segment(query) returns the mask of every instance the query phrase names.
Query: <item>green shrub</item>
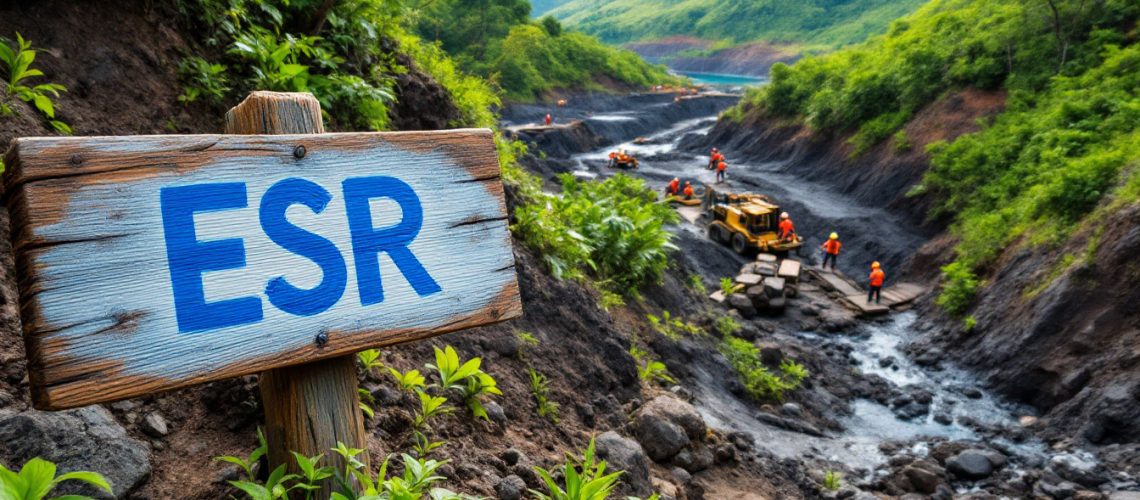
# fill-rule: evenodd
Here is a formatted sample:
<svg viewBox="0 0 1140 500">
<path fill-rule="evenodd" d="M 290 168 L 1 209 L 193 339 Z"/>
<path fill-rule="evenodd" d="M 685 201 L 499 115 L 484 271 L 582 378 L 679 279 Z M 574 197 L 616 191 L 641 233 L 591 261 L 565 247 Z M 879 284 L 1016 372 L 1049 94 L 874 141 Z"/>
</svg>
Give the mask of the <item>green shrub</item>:
<svg viewBox="0 0 1140 500">
<path fill-rule="evenodd" d="M 972 332 L 976 326 L 977 322 L 976 318 L 971 315 L 965 318 L 963 326 L 964 330 L 968 333 Z"/>
<path fill-rule="evenodd" d="M 691 289 L 701 294 L 707 294 L 707 288 L 704 282 L 702 277 L 698 274 L 691 274 L 688 278 L 688 284 Z"/>
<path fill-rule="evenodd" d="M 826 490 L 834 492 L 839 490 L 842 486 L 842 475 L 835 471 L 830 470 L 825 473 L 822 487 Z"/>
<path fill-rule="evenodd" d="M 954 262 L 942 268 L 943 276 L 940 294 L 936 303 L 948 312 L 955 315 L 963 314 L 969 307 L 980 285 L 979 281 L 973 272 L 962 262 Z"/>
<path fill-rule="evenodd" d="M 913 149 L 913 145 L 910 140 L 905 130 L 900 130 L 894 134 L 893 138 L 895 151 L 898 153 L 902 153 L 907 152 Z"/>
<path fill-rule="evenodd" d="M 733 279 L 726 277 L 722 277 L 719 282 L 720 288 L 721 293 L 726 297 L 730 295 L 734 292 L 736 285 Z"/>
<path fill-rule="evenodd" d="M 646 317 L 653 329 L 659 333 L 674 341 L 681 339 L 684 335 L 697 335 L 701 334 L 700 328 L 693 324 L 685 321 L 680 318 L 674 318 L 669 311 L 663 311 L 661 316 L 651 314 L 647 314 Z"/>
<path fill-rule="evenodd" d="M 482 403 L 484 398 L 494 395 L 502 395 L 494 378 L 480 369 L 482 359 L 478 357 L 462 362 L 454 348 L 449 345 L 442 349 L 433 346 L 435 354 L 435 364 L 424 365 L 430 370 L 435 370 L 440 380 L 438 386 L 442 391 L 457 390 L 461 395 L 462 400 L 476 418 L 490 420 Z"/>
<path fill-rule="evenodd" d="M 740 323 L 730 316 L 726 315 L 722 315 L 717 318 L 715 324 L 715 328 L 719 335 L 723 337 L 734 335 L 741 329 Z"/>
<path fill-rule="evenodd" d="M 227 94 L 231 89 L 224 65 L 209 62 L 200 57 L 191 56 L 183 59 L 179 64 L 179 76 L 183 83 L 183 91 L 178 98 L 179 102 L 186 104 L 192 103 L 202 98 L 213 104 L 221 104 Z"/>
<path fill-rule="evenodd" d="M 678 220 L 674 210 L 657 202 L 655 193 L 645 187 L 644 181 L 620 174 L 601 182 L 580 181 L 567 174 L 561 177 L 563 188 L 561 196 L 545 195 L 538 189 L 524 193 L 531 199 L 515 208 L 516 223 L 511 228 L 523 242 L 538 252 L 549 269 L 557 278 L 583 278 L 588 273 L 596 279 L 600 289 L 634 295 L 640 287 L 660 280 L 668 263 L 668 251 L 677 248 L 670 243 L 671 235 L 663 226 Z"/>
<path fill-rule="evenodd" d="M 638 366 L 639 377 L 642 381 L 659 382 L 670 384 L 675 383 L 675 379 L 669 374 L 666 366 L 661 362 L 653 359 L 649 353 L 635 346 L 631 346 L 629 352 L 634 359 Z"/>
<path fill-rule="evenodd" d="M 58 98 L 60 92 L 65 92 L 66 88 L 62 85 L 54 83 L 45 83 L 28 86 L 27 79 L 44 76 L 43 71 L 31 67 L 38 51 L 31 48 L 31 43 L 16 32 L 16 40 L 12 46 L 9 40 L 0 38 L 0 69 L 4 72 L 6 93 L 32 105 L 47 119 L 49 125 L 58 132 L 65 135 L 73 134 L 71 127 L 62 121 L 56 119 L 55 107 L 52 98 Z M 13 115 L 13 110 L 0 99 L 0 117 Z"/>
<path fill-rule="evenodd" d="M 745 340 L 733 337 L 726 337 L 721 343 L 721 350 L 737 374 L 749 395 L 759 400 L 782 400 L 786 392 L 798 389 L 804 379 L 808 376 L 808 372 L 800 365 L 791 361 L 785 361 L 781 366 L 779 375 L 772 373 L 760 363 L 759 350 L 751 343 Z"/>
<path fill-rule="evenodd" d="M 47 498 L 51 491 L 60 484 L 67 481 L 79 481 L 93 486 L 108 493 L 113 492 L 110 483 L 101 475 L 95 472 L 79 471 L 66 473 L 56 476 L 57 468 L 55 464 L 37 457 L 27 461 L 18 471 L 13 471 L 0 464 L 0 498 L 7 500 L 41 500 Z M 52 497 L 56 500 L 72 500 L 88 498 L 74 495 Z"/>
</svg>

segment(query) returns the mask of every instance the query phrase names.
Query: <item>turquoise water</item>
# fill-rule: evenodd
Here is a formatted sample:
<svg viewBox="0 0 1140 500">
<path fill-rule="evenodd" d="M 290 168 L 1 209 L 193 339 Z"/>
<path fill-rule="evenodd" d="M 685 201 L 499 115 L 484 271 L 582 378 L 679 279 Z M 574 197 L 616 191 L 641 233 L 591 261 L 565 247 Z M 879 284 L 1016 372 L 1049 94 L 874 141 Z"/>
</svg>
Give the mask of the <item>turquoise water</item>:
<svg viewBox="0 0 1140 500">
<path fill-rule="evenodd" d="M 681 74 L 691 79 L 696 83 L 717 86 L 754 86 L 763 84 L 767 82 L 767 78 L 743 75 L 691 72 L 681 72 Z"/>
</svg>

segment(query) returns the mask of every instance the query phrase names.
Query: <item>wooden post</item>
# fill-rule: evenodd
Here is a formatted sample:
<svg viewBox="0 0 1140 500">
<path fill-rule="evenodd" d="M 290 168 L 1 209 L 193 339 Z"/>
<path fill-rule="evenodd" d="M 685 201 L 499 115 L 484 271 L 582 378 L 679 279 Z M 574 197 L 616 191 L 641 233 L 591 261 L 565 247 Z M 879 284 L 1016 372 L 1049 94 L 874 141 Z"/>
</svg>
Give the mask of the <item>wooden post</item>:
<svg viewBox="0 0 1140 500">
<path fill-rule="evenodd" d="M 259 382 L 265 415 L 265 433 L 269 449 L 268 458 L 270 471 L 282 464 L 287 464 L 291 471 L 297 472 L 290 450 L 308 456 L 322 454 L 342 472 L 346 465 L 340 456 L 331 451 L 339 442 L 353 448 L 368 449 L 359 401 L 355 357 L 351 355 L 306 364 L 269 370 L 261 373 Z M 227 112 L 225 119 L 225 134 L 318 134 L 324 132 L 319 101 L 309 93 L 280 93 L 259 91 L 252 93 L 241 103 Z M 317 498 L 327 498 L 333 489 L 327 487 L 317 493 Z M 368 467 L 369 459 L 366 451 L 358 459 Z"/>
</svg>

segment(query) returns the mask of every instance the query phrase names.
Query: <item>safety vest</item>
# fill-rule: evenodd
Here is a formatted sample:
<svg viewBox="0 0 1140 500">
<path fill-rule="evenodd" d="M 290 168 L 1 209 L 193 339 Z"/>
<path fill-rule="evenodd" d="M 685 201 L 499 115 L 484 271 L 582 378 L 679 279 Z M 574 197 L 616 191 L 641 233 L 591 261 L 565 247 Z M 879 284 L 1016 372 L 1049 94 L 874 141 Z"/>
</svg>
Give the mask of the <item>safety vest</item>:
<svg viewBox="0 0 1140 500">
<path fill-rule="evenodd" d="M 885 279 L 885 273 L 880 269 L 876 269 L 871 272 L 869 277 L 870 285 L 876 287 L 881 287 Z"/>
<path fill-rule="evenodd" d="M 835 240 L 830 239 L 824 243 L 823 246 L 827 254 L 838 255 L 841 247 L 842 246 L 839 240 L 835 239 Z"/>
</svg>

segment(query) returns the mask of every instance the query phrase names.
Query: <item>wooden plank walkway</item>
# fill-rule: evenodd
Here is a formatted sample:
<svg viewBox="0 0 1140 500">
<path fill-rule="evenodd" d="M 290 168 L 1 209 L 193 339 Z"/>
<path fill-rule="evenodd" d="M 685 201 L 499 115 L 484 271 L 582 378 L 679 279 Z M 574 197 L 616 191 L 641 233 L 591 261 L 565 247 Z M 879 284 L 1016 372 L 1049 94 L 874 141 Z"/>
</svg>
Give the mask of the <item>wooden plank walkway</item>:
<svg viewBox="0 0 1140 500">
<path fill-rule="evenodd" d="M 881 304 L 867 303 L 867 291 L 852 279 L 839 272 L 835 272 L 814 267 L 810 267 L 806 270 L 815 278 L 819 280 L 824 289 L 839 292 L 848 306 L 864 315 L 876 315 L 889 313 L 890 309 L 910 303 L 926 292 L 925 288 L 920 285 L 912 283 L 901 283 L 888 286 L 881 291 Z"/>
</svg>

